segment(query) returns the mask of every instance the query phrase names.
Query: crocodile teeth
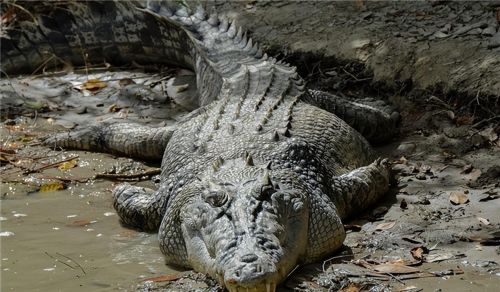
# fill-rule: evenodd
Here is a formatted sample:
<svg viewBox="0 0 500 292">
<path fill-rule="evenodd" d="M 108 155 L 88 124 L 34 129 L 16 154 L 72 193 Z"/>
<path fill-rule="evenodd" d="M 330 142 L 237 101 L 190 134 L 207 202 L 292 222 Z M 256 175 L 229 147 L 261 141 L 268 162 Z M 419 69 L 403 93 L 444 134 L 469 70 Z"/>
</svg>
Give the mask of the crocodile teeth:
<svg viewBox="0 0 500 292">
<path fill-rule="evenodd" d="M 227 31 L 228 37 L 233 38 L 236 34 L 237 30 L 236 32 L 236 26 L 234 21 L 233 21 L 230 26 L 228 30 Z"/>
<path fill-rule="evenodd" d="M 272 182 L 268 171 L 266 171 L 263 178 L 262 185 L 266 186 L 267 185 L 271 185 L 272 187 Z"/>
<path fill-rule="evenodd" d="M 254 166 L 253 157 L 250 155 L 248 155 L 246 159 L 246 165 L 249 166 Z"/>
<path fill-rule="evenodd" d="M 272 134 L 272 140 L 275 141 L 279 141 L 279 135 L 277 131 L 273 131 L 275 132 Z"/>
<path fill-rule="evenodd" d="M 227 19 L 228 18 L 223 18 L 221 21 L 221 22 L 219 26 L 219 30 L 222 32 L 226 32 L 228 29 L 229 23 Z"/>
</svg>

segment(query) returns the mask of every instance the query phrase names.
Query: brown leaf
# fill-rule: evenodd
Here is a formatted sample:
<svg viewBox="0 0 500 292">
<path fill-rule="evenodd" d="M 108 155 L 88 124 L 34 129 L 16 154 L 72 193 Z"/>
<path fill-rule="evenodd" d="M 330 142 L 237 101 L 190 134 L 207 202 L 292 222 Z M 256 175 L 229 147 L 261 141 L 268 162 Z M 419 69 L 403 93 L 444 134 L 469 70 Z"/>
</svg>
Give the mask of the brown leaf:
<svg viewBox="0 0 500 292">
<path fill-rule="evenodd" d="M 91 79 L 82 84 L 81 89 L 90 91 L 95 92 L 107 86 L 107 84 L 97 79 Z"/>
<path fill-rule="evenodd" d="M 122 108 L 116 105 L 117 104 L 113 104 L 108 108 L 108 112 L 119 112 Z"/>
<path fill-rule="evenodd" d="M 399 290 L 396 291 L 400 292 L 404 292 L 417 291 L 421 291 L 418 287 L 414 286 L 407 286 Z"/>
<path fill-rule="evenodd" d="M 0 146 L 0 153 L 5 154 L 16 154 L 16 150 L 12 149 L 7 149 Z"/>
<path fill-rule="evenodd" d="M 464 204 L 470 201 L 469 200 L 467 196 L 467 195 L 461 192 L 451 192 L 449 196 L 449 200 L 451 203 L 455 205 Z"/>
<path fill-rule="evenodd" d="M 161 282 L 174 281 L 181 278 L 183 276 L 182 273 L 181 274 L 169 275 L 165 275 L 154 277 L 146 278 L 141 281 L 144 281 Z"/>
<path fill-rule="evenodd" d="M 450 259 L 454 257 L 454 255 L 450 253 L 442 253 L 440 254 L 435 254 L 427 255 L 425 261 L 429 263 L 435 262 L 442 261 Z"/>
<path fill-rule="evenodd" d="M 456 121 L 455 121 L 457 125 L 471 125 L 473 123 L 474 119 L 474 117 L 468 116 L 459 116 L 461 117 L 457 117 Z"/>
<path fill-rule="evenodd" d="M 470 173 L 473 169 L 474 167 L 470 164 L 466 165 L 462 168 L 461 174 L 466 174 Z"/>
<path fill-rule="evenodd" d="M 61 163 L 58 167 L 61 171 L 66 171 L 70 169 L 75 167 L 77 165 L 78 159 L 72 159 L 72 160 L 65 162 Z"/>
<path fill-rule="evenodd" d="M 62 190 L 66 187 L 65 186 L 62 182 L 58 181 L 54 181 L 56 182 L 51 182 L 41 185 L 38 191 L 41 192 L 51 192 L 55 191 Z"/>
<path fill-rule="evenodd" d="M 414 259 L 421 261 L 425 260 L 425 254 L 428 254 L 429 250 L 425 247 L 423 246 L 419 246 L 421 247 L 415 247 L 410 250 L 412 251 L 410 251 Z"/>
<path fill-rule="evenodd" d="M 390 229 L 395 226 L 396 222 L 397 221 L 391 221 L 387 222 L 381 223 L 376 226 L 376 230 L 386 230 Z"/>
<path fill-rule="evenodd" d="M 348 286 L 337 291 L 342 292 L 359 292 L 361 288 L 361 286 L 359 284 L 355 283 L 350 283 Z"/>
<path fill-rule="evenodd" d="M 415 273 L 420 272 L 420 270 L 416 268 L 397 263 L 385 263 L 381 264 L 375 265 L 373 267 L 374 270 L 382 273 L 399 274 L 404 274 Z"/>
<path fill-rule="evenodd" d="M 94 223 L 96 223 L 89 220 L 76 220 L 70 223 L 67 223 L 66 226 L 71 227 L 84 227 Z"/>
</svg>

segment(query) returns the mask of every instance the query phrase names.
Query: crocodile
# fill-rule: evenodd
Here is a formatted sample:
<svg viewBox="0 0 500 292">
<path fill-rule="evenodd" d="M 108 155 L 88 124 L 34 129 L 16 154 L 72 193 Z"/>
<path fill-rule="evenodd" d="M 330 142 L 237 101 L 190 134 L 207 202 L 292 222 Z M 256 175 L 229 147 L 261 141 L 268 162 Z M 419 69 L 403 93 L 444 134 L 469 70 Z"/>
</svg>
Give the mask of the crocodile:
<svg viewBox="0 0 500 292">
<path fill-rule="evenodd" d="M 346 235 L 342 221 L 375 203 L 389 189 L 390 167 L 387 159 L 376 158 L 369 142 L 380 143 L 390 138 L 397 129 L 398 113 L 384 102 L 367 99 L 353 100 L 308 88 L 293 66 L 269 56 L 233 21 L 214 12 L 209 14 L 200 6 L 194 8 L 165 1 L 131 2 L 116 1 L 35 3 L 17 1 L 19 19 L 12 22 L 3 34 L 1 53 L 3 74 L 26 74 L 57 59 L 63 63 L 80 64 L 108 62 L 114 64 L 135 62 L 143 64 L 169 64 L 189 68 L 195 72 L 197 87 L 197 108 L 175 125 L 155 128 L 135 123 L 99 123 L 47 137 L 43 143 L 68 148 L 106 152 L 161 162 L 160 182 L 156 190 L 123 183 L 113 190 L 113 205 L 124 225 L 146 231 L 157 232 L 160 248 L 168 264 L 189 268 L 209 275 L 230 291 L 273 291 L 299 265 L 315 262 L 341 248 Z"/>
</svg>

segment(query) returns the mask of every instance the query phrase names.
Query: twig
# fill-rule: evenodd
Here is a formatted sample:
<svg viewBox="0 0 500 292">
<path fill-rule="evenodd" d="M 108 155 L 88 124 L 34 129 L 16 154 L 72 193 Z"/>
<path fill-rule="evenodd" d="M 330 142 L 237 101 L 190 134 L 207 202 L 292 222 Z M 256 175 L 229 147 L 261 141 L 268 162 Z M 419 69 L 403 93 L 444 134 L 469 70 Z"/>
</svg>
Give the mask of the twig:
<svg viewBox="0 0 500 292">
<path fill-rule="evenodd" d="M 326 263 L 330 262 L 332 260 L 340 258 L 352 257 L 352 255 L 338 255 L 340 256 L 336 256 L 326 259 L 327 260 L 323 261 L 322 268 L 323 272 L 327 272 L 325 270 L 325 267 Z"/>
<path fill-rule="evenodd" d="M 494 120 L 499 119 L 500 119 L 500 115 L 499 115 L 486 119 L 484 119 L 472 125 L 471 127 L 475 128 L 482 124 L 487 123 Z"/>
<path fill-rule="evenodd" d="M 34 15 L 29 11 L 23 7 L 17 4 L 9 2 L 5 2 L 5 4 L 13 6 L 21 10 L 27 14 L 31 17 L 34 23 L 34 24 L 38 26 L 38 22 Z M 3 0 L 2 2 L 4 2 Z"/>
<path fill-rule="evenodd" d="M 156 169 L 152 169 L 144 171 L 140 173 L 130 174 L 111 174 L 107 173 L 97 174 L 93 177 L 96 179 L 100 178 L 109 179 L 133 179 L 140 178 L 146 176 L 150 177 L 151 176 L 156 175 L 161 173 L 161 169 L 159 168 L 154 168 Z"/>
<path fill-rule="evenodd" d="M 65 265 L 74 270 L 75 268 L 67 263 L 64 262 L 51 255 L 47 252 L 45 250 L 45 254 L 56 261 L 57 262 L 61 263 Z"/>
<path fill-rule="evenodd" d="M 56 254 L 65 258 L 71 261 L 77 265 L 86 276 L 86 273 L 82 266 L 77 262 L 71 258 L 65 255 L 58 252 L 56 252 Z"/>
<path fill-rule="evenodd" d="M 359 79 L 354 75 L 348 71 L 344 68 L 341 69 L 345 72 L 345 73 L 349 75 L 357 81 L 359 81 Z"/>
<path fill-rule="evenodd" d="M 82 183 L 88 182 L 93 177 L 84 178 L 86 177 L 72 177 L 68 178 L 57 176 L 39 176 L 41 177 L 36 177 L 41 179 L 56 180 L 71 182 L 75 182 L 74 181 Z"/>
<path fill-rule="evenodd" d="M 384 274 L 390 275 L 389 276 L 397 281 L 402 284 L 406 284 L 404 282 L 397 277 L 392 274 L 387 272 L 387 273 Z"/>
<path fill-rule="evenodd" d="M 54 167 L 62 163 L 70 161 L 79 157 L 79 155 L 76 155 L 59 161 L 57 162 L 48 164 L 34 169 L 30 169 L 25 171 L 25 174 L 33 173 L 35 172 L 39 172 L 39 171 Z"/>
</svg>

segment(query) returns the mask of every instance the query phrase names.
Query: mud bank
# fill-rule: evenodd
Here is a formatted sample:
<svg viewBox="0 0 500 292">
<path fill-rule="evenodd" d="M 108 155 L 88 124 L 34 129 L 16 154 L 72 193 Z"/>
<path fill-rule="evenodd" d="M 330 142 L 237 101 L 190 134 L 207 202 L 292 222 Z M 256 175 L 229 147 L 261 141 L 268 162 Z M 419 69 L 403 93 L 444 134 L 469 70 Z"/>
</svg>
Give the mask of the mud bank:
<svg viewBox="0 0 500 292">
<path fill-rule="evenodd" d="M 380 83 L 398 91 L 402 88 L 418 93 L 423 90 L 438 95 L 444 95 L 451 105 L 457 102 L 467 105 L 471 100 L 486 107 L 494 106 L 490 114 L 498 115 L 500 108 L 498 101 L 500 94 L 500 34 L 498 30 L 500 19 L 500 5 L 494 2 L 410 1 L 401 2 L 387 1 L 337 1 L 271 2 L 245 1 L 247 2 L 216 3 L 217 10 L 224 10 L 232 18 L 237 19 L 238 23 L 250 30 L 252 37 L 265 45 L 267 50 L 284 59 L 305 53 L 321 57 L 325 60 L 331 59 L 343 63 L 360 63 L 370 72 L 371 83 Z"/>
</svg>

